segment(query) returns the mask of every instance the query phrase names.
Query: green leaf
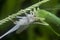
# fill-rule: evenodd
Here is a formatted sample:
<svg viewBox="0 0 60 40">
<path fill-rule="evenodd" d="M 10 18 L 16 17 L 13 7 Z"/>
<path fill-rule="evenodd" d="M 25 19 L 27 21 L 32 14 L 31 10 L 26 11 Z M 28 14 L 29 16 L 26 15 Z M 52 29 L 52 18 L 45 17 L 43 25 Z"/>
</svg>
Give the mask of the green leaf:
<svg viewBox="0 0 60 40">
<path fill-rule="evenodd" d="M 55 15 L 45 10 L 41 10 L 41 8 L 38 12 L 37 10 L 37 15 L 40 17 L 45 18 L 45 22 L 47 22 L 51 27 L 52 25 L 52 27 L 59 35 L 57 36 L 60 36 L 59 32 L 60 34 L 60 28 L 59 30 L 60 26 L 60 18 L 59 18 Z"/>
</svg>

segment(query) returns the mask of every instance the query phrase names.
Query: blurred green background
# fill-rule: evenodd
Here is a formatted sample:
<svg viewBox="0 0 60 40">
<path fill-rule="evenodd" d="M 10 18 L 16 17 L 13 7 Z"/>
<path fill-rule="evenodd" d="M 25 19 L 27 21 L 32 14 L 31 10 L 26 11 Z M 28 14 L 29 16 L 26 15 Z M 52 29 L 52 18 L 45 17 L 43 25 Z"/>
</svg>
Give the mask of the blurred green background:
<svg viewBox="0 0 60 40">
<path fill-rule="evenodd" d="M 34 24 L 32 24 L 29 26 L 29 28 L 23 31 L 22 33 L 18 33 L 18 34 L 14 32 L 14 33 L 13 33 L 2 39 L 2 40 L 60 40 L 60 36 L 58 36 L 52 32 L 49 28 L 50 26 L 43 26 L 43 25 L 38 25 L 38 24 L 36 24 L 34 25 Z M 15 13 L 18 12 L 20 9 L 23 9 L 29 7 L 29 6 L 43 0 L 0 0 L 0 20 L 4 19 L 6 17 Z M 49 2 L 47 2 L 41 5 L 40 5 L 40 9 L 44 9 L 44 10 L 47 10 L 48 12 L 51 12 L 51 14 L 54 14 L 53 18 L 50 19 L 49 21 L 50 16 L 48 16 L 48 23 L 50 23 L 52 28 L 53 28 L 56 32 L 60 33 L 60 19 L 59 19 L 59 22 L 57 18 L 60 18 L 60 0 L 51 0 Z M 2 35 L 4 32 L 6 32 L 8 29 L 10 29 L 12 26 L 15 26 L 12 24 L 12 22 L 9 21 L 9 22 L 5 23 L 6 24 L 0 25 L 0 35 Z M 54 23 L 59 24 L 59 26 L 57 26 Z M 55 18 L 56 20 L 54 21 L 53 18 Z M 58 22 L 57 23 L 55 21 L 57 20 Z M 41 13 L 45 13 L 43 11 Z M 56 18 L 54 16 L 56 16 Z M 51 23 L 51 22 L 53 22 Z M 10 35 L 12 35 L 10 36 Z"/>
</svg>

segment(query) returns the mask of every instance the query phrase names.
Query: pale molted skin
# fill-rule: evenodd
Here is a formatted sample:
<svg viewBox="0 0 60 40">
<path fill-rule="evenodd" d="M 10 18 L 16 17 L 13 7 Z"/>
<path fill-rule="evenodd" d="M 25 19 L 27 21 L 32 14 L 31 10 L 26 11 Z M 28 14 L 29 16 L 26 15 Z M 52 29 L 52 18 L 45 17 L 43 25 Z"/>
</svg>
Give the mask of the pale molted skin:
<svg viewBox="0 0 60 40">
<path fill-rule="evenodd" d="M 21 26 L 30 24 L 31 23 L 35 21 L 35 19 L 34 15 L 30 14 L 26 14 L 28 15 L 24 17 L 19 17 L 22 19 L 18 19 L 20 20 L 16 22 L 16 25 L 4 34 L 1 36 L 0 35 L 0 39 L 1 39 L 7 35 L 19 29 Z M 22 28 L 24 29 L 20 30 L 22 31 L 27 28 L 26 26 Z"/>
</svg>

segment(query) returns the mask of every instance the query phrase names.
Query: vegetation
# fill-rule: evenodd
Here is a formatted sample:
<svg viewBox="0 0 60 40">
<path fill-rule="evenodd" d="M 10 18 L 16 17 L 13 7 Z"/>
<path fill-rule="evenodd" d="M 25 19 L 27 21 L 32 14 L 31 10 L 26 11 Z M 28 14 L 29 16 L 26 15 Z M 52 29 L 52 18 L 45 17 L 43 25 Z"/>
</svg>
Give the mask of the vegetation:
<svg viewBox="0 0 60 40">
<path fill-rule="evenodd" d="M 12 16 L 13 18 L 15 18 L 15 16 L 17 16 L 17 15 L 22 15 L 20 13 L 17 14 L 18 11 L 20 11 L 21 9 L 24 9 L 25 10 L 30 8 L 31 9 L 33 7 L 33 5 L 36 5 L 36 3 L 40 2 L 40 4 L 38 5 L 40 9 L 36 11 L 36 16 L 40 18 L 44 18 L 45 20 L 43 22 L 45 22 L 50 25 L 41 25 L 41 24 L 30 24 L 29 27 L 21 33 L 14 32 L 12 34 L 10 34 L 2 39 L 2 40 L 60 40 L 60 15 L 59 14 L 60 13 L 60 9 L 59 9 L 60 8 L 60 0 L 49 0 L 47 1 L 47 0 L 0 0 L 0 23 L 1 25 L 0 25 L 0 35 L 3 35 L 8 30 L 11 29 L 11 27 L 13 27 L 15 25 L 10 21 L 10 19 L 3 24 L 4 21 L 5 21 L 5 18 L 7 18 L 8 17 L 9 18 L 10 15 L 16 14 L 15 16 Z M 44 2 L 41 2 L 41 1 L 44 1 Z M 12 18 L 11 20 L 13 20 Z M 35 6 L 34 7 L 35 8 Z M 4 20 L 3 19 L 4 19 Z M 41 21 L 41 20 L 40 20 Z M 2 24 L 1 23 L 2 23 Z M 11 36 L 10 36 L 11 35 Z"/>
</svg>

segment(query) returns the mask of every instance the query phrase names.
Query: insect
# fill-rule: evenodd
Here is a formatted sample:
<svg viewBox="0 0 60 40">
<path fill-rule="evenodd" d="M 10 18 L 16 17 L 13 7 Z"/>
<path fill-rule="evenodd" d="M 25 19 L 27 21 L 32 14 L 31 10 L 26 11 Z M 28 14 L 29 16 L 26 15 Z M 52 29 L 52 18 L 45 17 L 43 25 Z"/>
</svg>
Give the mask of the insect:
<svg viewBox="0 0 60 40">
<path fill-rule="evenodd" d="M 19 30 L 21 31 L 21 32 L 27 28 L 27 26 L 23 27 L 20 26 L 27 25 L 28 25 L 32 23 L 38 19 L 40 19 L 36 17 L 35 14 L 36 10 L 34 9 L 33 11 L 29 10 L 30 11 L 29 14 L 25 11 L 23 10 L 21 11 L 27 15 L 22 17 L 18 16 L 16 17 L 19 18 L 19 21 L 14 22 L 15 25 L 16 23 L 16 25 L 4 34 L 1 36 L 0 35 L 0 39 L 13 32 L 19 29 L 19 28 L 23 28 Z M 38 24 L 46 25 L 47 24 L 41 23 Z M 34 22 L 37 23 L 39 22 Z"/>
<path fill-rule="evenodd" d="M 7 35 L 15 31 L 20 28 L 21 28 L 20 31 L 22 31 L 26 29 L 27 27 L 28 26 L 22 27 L 21 26 L 25 25 L 29 25 L 30 23 L 34 23 L 32 22 L 44 25 L 49 25 L 47 23 L 43 21 L 45 19 L 43 18 L 39 18 L 35 16 L 38 16 L 34 14 L 38 11 L 34 8 L 36 7 L 43 3 L 47 2 L 48 1 L 50 0 L 45 0 L 47 1 L 44 0 L 40 2 L 39 2 L 23 10 L 22 10 L 26 15 L 27 16 L 20 17 L 20 16 L 16 18 L 19 18 L 19 21 L 15 21 L 14 24 L 16 25 L 4 34 L 1 36 L 0 35 L 0 39 L 1 39 Z M 20 11 L 16 14 L 14 14 L 2 20 L 0 20 L 0 25 L 1 25 L 7 21 L 8 21 L 14 18 L 18 15 L 20 15 L 21 11 Z M 39 20 L 43 23 L 38 22 L 33 22 L 37 20 L 36 19 L 41 19 Z M 30 12 L 30 14 L 27 14 L 26 11 L 28 9 Z M 30 10 L 33 9 L 33 11 Z M 39 9 L 38 7 L 37 9 Z M 25 11 L 24 12 L 24 10 L 25 10 Z"/>
</svg>

